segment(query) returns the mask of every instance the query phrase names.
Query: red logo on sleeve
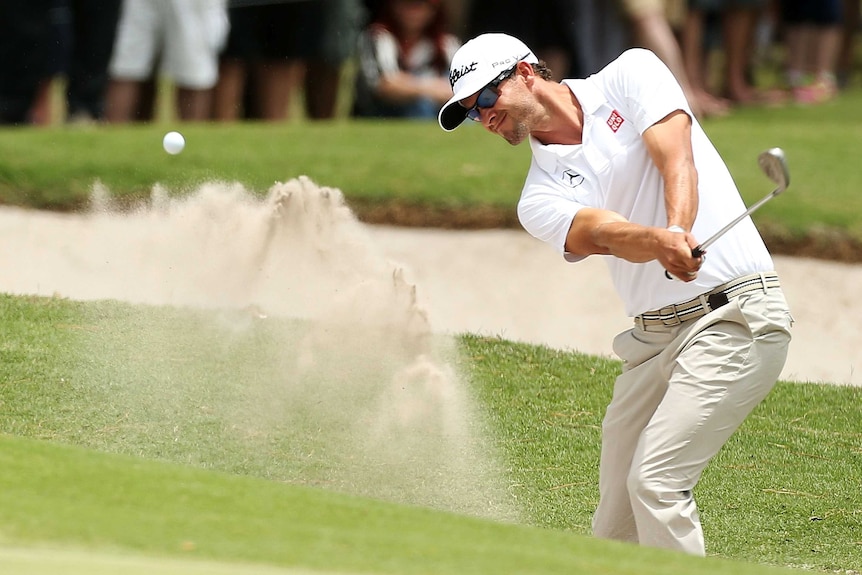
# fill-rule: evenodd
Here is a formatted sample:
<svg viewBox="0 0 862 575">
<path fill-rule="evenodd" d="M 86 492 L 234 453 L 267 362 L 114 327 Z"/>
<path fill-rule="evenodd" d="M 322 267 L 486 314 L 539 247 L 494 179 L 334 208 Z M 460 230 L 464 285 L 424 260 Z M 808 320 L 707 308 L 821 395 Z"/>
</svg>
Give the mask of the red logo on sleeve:
<svg viewBox="0 0 862 575">
<path fill-rule="evenodd" d="M 608 119 L 607 124 L 611 129 L 615 134 L 625 121 L 623 117 L 615 110 L 614 110 Z"/>
</svg>

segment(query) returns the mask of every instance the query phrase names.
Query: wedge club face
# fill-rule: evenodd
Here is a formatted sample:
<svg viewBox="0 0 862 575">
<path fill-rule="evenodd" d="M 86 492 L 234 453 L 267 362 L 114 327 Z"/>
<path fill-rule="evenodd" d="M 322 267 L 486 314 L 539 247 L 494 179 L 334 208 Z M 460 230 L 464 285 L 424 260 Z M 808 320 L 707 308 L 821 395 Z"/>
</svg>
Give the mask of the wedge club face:
<svg viewBox="0 0 862 575">
<path fill-rule="evenodd" d="M 782 149 L 776 147 L 762 152 L 758 157 L 758 163 L 762 171 L 778 186 L 775 195 L 780 194 L 786 189 L 790 182 L 789 171 L 787 164 L 785 155 Z"/>
</svg>

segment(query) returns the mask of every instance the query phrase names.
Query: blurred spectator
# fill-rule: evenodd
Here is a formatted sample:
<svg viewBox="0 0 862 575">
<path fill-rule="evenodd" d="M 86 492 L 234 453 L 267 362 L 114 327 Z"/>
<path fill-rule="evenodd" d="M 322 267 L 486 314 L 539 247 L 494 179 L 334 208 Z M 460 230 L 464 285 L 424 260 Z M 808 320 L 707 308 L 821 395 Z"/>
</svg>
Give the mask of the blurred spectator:
<svg viewBox="0 0 862 575">
<path fill-rule="evenodd" d="M 211 91 L 218 77 L 217 57 L 227 36 L 228 26 L 225 0 L 123 0 L 114 48 L 109 67 L 110 77 L 106 105 L 106 116 L 109 122 L 125 122 L 142 119 L 137 113 L 145 84 L 160 72 L 174 83 L 177 93 L 177 110 L 180 120 L 203 120 L 209 118 Z"/>
<path fill-rule="evenodd" d="M 558 0 L 553 4 L 551 16 L 568 31 L 567 35 L 570 48 L 573 65 L 559 71 L 559 78 L 585 77 L 598 71 L 615 59 L 627 48 L 632 45 L 630 30 L 626 26 L 624 3 L 632 0 L 606 2 L 602 0 Z"/>
<path fill-rule="evenodd" d="M 459 40 L 447 30 L 445 11 L 439 0 L 387 0 L 379 17 L 360 34 L 358 49 L 359 64 L 354 105 L 354 115 L 364 117 L 436 118 L 439 109 L 451 96 L 451 88 L 448 79 L 449 62 L 460 44 Z"/>
<path fill-rule="evenodd" d="M 604 38 L 603 30 L 598 30 L 585 19 L 577 18 L 579 0 L 534 0 L 526 11 L 521 0 L 472 0 L 468 14 L 468 33 L 471 38 L 487 32 L 503 32 L 517 37 L 534 50 L 538 58 L 544 61 L 558 80 L 576 75 L 585 75 L 595 71 L 593 53 L 578 49 L 577 23 L 585 24 L 580 31 L 588 35 L 581 43 L 592 45 L 595 41 Z M 597 0 L 598 8 L 603 11 L 602 5 L 610 3 Z M 614 18 L 614 25 L 619 28 L 619 20 Z M 587 0 L 587 7 L 592 7 L 593 1 Z"/>
<path fill-rule="evenodd" d="M 730 105 L 729 101 L 716 95 L 711 84 L 711 69 L 709 65 L 709 57 L 710 51 L 707 39 L 707 11 L 700 7 L 695 0 L 689 0 L 682 28 L 680 41 L 682 57 L 691 89 L 694 97 L 703 102 L 709 102 L 718 109 L 729 109 Z"/>
<path fill-rule="evenodd" d="M 265 3 L 233 3 L 229 9 L 230 32 L 219 62 L 219 79 L 214 92 L 214 118 L 220 120 L 252 119 L 281 120 L 288 118 L 291 97 L 302 83 L 305 61 L 312 56 L 323 29 L 322 2 L 307 0 L 289 1 L 283 0 Z"/>
<path fill-rule="evenodd" d="M 860 26 L 860 0 L 843 0 L 842 35 L 837 66 L 837 80 L 839 88 L 844 89 L 849 85 L 855 64 L 856 54 L 856 38 L 859 32 Z"/>
<path fill-rule="evenodd" d="M 667 13 L 670 9 L 671 0 L 618 0 L 611 2 L 603 0 L 545 0 L 540 8 L 528 14 L 516 9 L 517 1 L 513 2 L 512 10 L 500 9 L 499 1 L 474 0 L 472 14 L 472 35 L 483 32 L 504 31 L 522 39 L 529 45 L 537 45 L 537 55 L 545 61 L 558 78 L 571 77 L 584 77 L 599 70 L 633 44 L 647 48 L 658 55 L 672 71 L 681 85 L 696 115 L 720 115 L 727 112 L 727 104 L 703 91 L 695 92 L 688 78 L 679 42 L 669 21 Z M 676 6 L 678 12 L 686 6 Z M 684 15 L 680 14 L 676 17 L 681 21 Z"/>
<path fill-rule="evenodd" d="M 718 17 L 721 32 L 723 59 L 722 87 L 725 96 L 731 103 L 743 105 L 752 104 L 780 104 L 785 96 L 779 91 L 757 89 L 752 79 L 751 70 L 755 48 L 756 25 L 767 4 L 765 0 L 689 0 L 689 7 L 682 38 L 683 56 L 694 92 L 708 92 L 709 80 L 708 51 L 706 47 L 706 25 L 710 16 Z"/>
<path fill-rule="evenodd" d="M 841 27 L 842 11 L 841 0 L 781 0 L 781 9 L 787 58 L 786 67 L 787 80 L 796 102 L 805 104 L 820 103 L 830 100 L 837 93 L 836 69 L 841 40 Z"/>
<path fill-rule="evenodd" d="M 39 82 L 35 96 L 28 112 L 28 122 L 37 125 L 49 125 L 53 119 L 52 93 L 55 79 L 66 73 L 71 49 L 71 17 L 70 8 L 66 0 L 49 0 L 50 5 L 44 16 L 48 23 L 49 29 L 49 35 L 45 41 L 47 48 L 47 58 L 43 72 L 43 77 Z"/>
<path fill-rule="evenodd" d="M 673 73 L 683 90 L 694 114 L 698 116 L 710 116 L 725 115 L 729 109 L 726 102 L 714 97 L 705 90 L 702 83 L 690 81 L 683 58 L 681 47 L 670 24 L 666 11 L 666 0 L 622 0 L 623 13 L 631 25 L 633 44 L 652 50 Z"/>
<path fill-rule="evenodd" d="M 70 22 L 71 40 L 69 59 L 65 68 L 67 81 L 66 90 L 67 122 L 83 122 L 103 119 L 105 112 L 105 99 L 108 82 L 108 67 L 114 44 L 119 16 L 121 0 L 66 0 L 70 8 L 71 18 Z"/>
<path fill-rule="evenodd" d="M 366 12 L 361 0 L 322 0 L 324 4 L 324 18 L 325 24 L 321 41 L 318 51 L 309 61 L 306 71 L 304 86 L 304 99 L 306 116 L 312 119 L 329 119 L 336 116 L 338 100 L 338 96 L 341 91 L 342 74 L 346 64 L 356 53 L 357 40 L 366 18 Z"/>
<path fill-rule="evenodd" d="M 108 76 L 107 69 L 114 43 L 121 0 L 52 0 L 53 6 L 48 14 L 52 31 L 48 77 L 40 86 L 32 111 L 33 123 L 48 124 L 51 119 L 51 80 L 59 75 L 66 78 L 66 120 L 70 123 L 89 123 L 103 119 Z"/>
<path fill-rule="evenodd" d="M 724 69 L 725 88 L 726 96 L 733 102 L 742 104 L 775 103 L 771 92 L 759 92 L 750 79 L 751 58 L 754 53 L 755 33 L 758 20 L 766 4 L 765 0 L 723 0 L 722 25 L 723 49 L 725 58 Z"/>
<path fill-rule="evenodd" d="M 54 0 L 1 0 L 0 5 L 0 123 L 9 124 L 23 124 L 32 122 L 31 110 L 36 99 L 39 89 L 50 77 L 53 34 L 49 15 Z"/>
<path fill-rule="evenodd" d="M 306 115 L 314 120 L 334 117 L 343 66 L 353 53 L 362 13 L 359 0 L 234 0 L 229 7 L 230 31 L 226 47 L 220 57 L 220 77 L 214 93 L 213 116 L 217 120 L 258 119 L 274 121 L 288 119 L 291 108 L 291 98 L 304 90 Z"/>
</svg>

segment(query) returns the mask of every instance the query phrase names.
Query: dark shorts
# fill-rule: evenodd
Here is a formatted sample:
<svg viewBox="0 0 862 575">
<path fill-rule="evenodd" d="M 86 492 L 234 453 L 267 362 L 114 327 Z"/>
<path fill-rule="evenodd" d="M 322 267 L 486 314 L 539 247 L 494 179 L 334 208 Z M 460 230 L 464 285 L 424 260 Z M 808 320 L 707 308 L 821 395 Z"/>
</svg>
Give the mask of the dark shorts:
<svg viewBox="0 0 862 575">
<path fill-rule="evenodd" d="M 469 37 L 488 32 L 504 32 L 520 39 L 535 52 L 541 52 L 547 49 L 560 48 L 573 53 L 577 48 L 574 38 L 574 21 L 577 17 L 576 3 L 568 0 L 534 0 L 529 10 L 523 10 L 524 5 L 523 0 L 473 0 L 471 5 Z"/>
<path fill-rule="evenodd" d="M 233 8 L 229 8 L 230 31 L 226 47 L 222 53 L 222 57 L 246 60 L 265 59 L 308 59 L 316 57 L 321 51 L 325 27 L 324 4 L 321 0 L 297 0 L 289 2 Z"/>
<path fill-rule="evenodd" d="M 783 22 L 790 24 L 814 24 L 820 26 L 833 26 L 842 23 L 842 0 L 781 0 L 781 14 Z"/>
<path fill-rule="evenodd" d="M 708 12 L 720 12 L 727 9 L 734 8 L 763 8 L 766 4 L 766 0 L 689 0 L 688 5 L 690 9 Z"/>
<path fill-rule="evenodd" d="M 52 50 L 52 40 L 55 32 L 50 19 L 46 16 L 55 3 L 51 0 L 1 0 L 0 5 L 0 124 L 9 123 L 24 123 L 28 121 L 27 114 L 34 101 L 39 84 L 57 71 L 52 59 L 57 55 Z"/>
</svg>

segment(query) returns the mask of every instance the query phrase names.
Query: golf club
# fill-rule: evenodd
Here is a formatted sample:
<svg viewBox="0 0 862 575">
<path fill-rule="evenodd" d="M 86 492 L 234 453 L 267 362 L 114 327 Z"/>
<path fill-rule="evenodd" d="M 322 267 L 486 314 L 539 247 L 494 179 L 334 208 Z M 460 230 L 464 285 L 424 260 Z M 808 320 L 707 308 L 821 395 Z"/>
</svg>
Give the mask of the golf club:
<svg viewBox="0 0 862 575">
<path fill-rule="evenodd" d="M 777 187 L 763 198 L 752 205 L 739 216 L 699 245 L 692 249 L 692 258 L 702 257 L 706 249 L 742 220 L 751 214 L 774 197 L 784 192 L 789 184 L 789 172 L 784 151 L 777 147 L 762 152 L 758 157 L 758 164 L 762 170 Z M 674 279 L 669 272 L 665 270 L 665 276 L 669 279 Z"/>
</svg>

